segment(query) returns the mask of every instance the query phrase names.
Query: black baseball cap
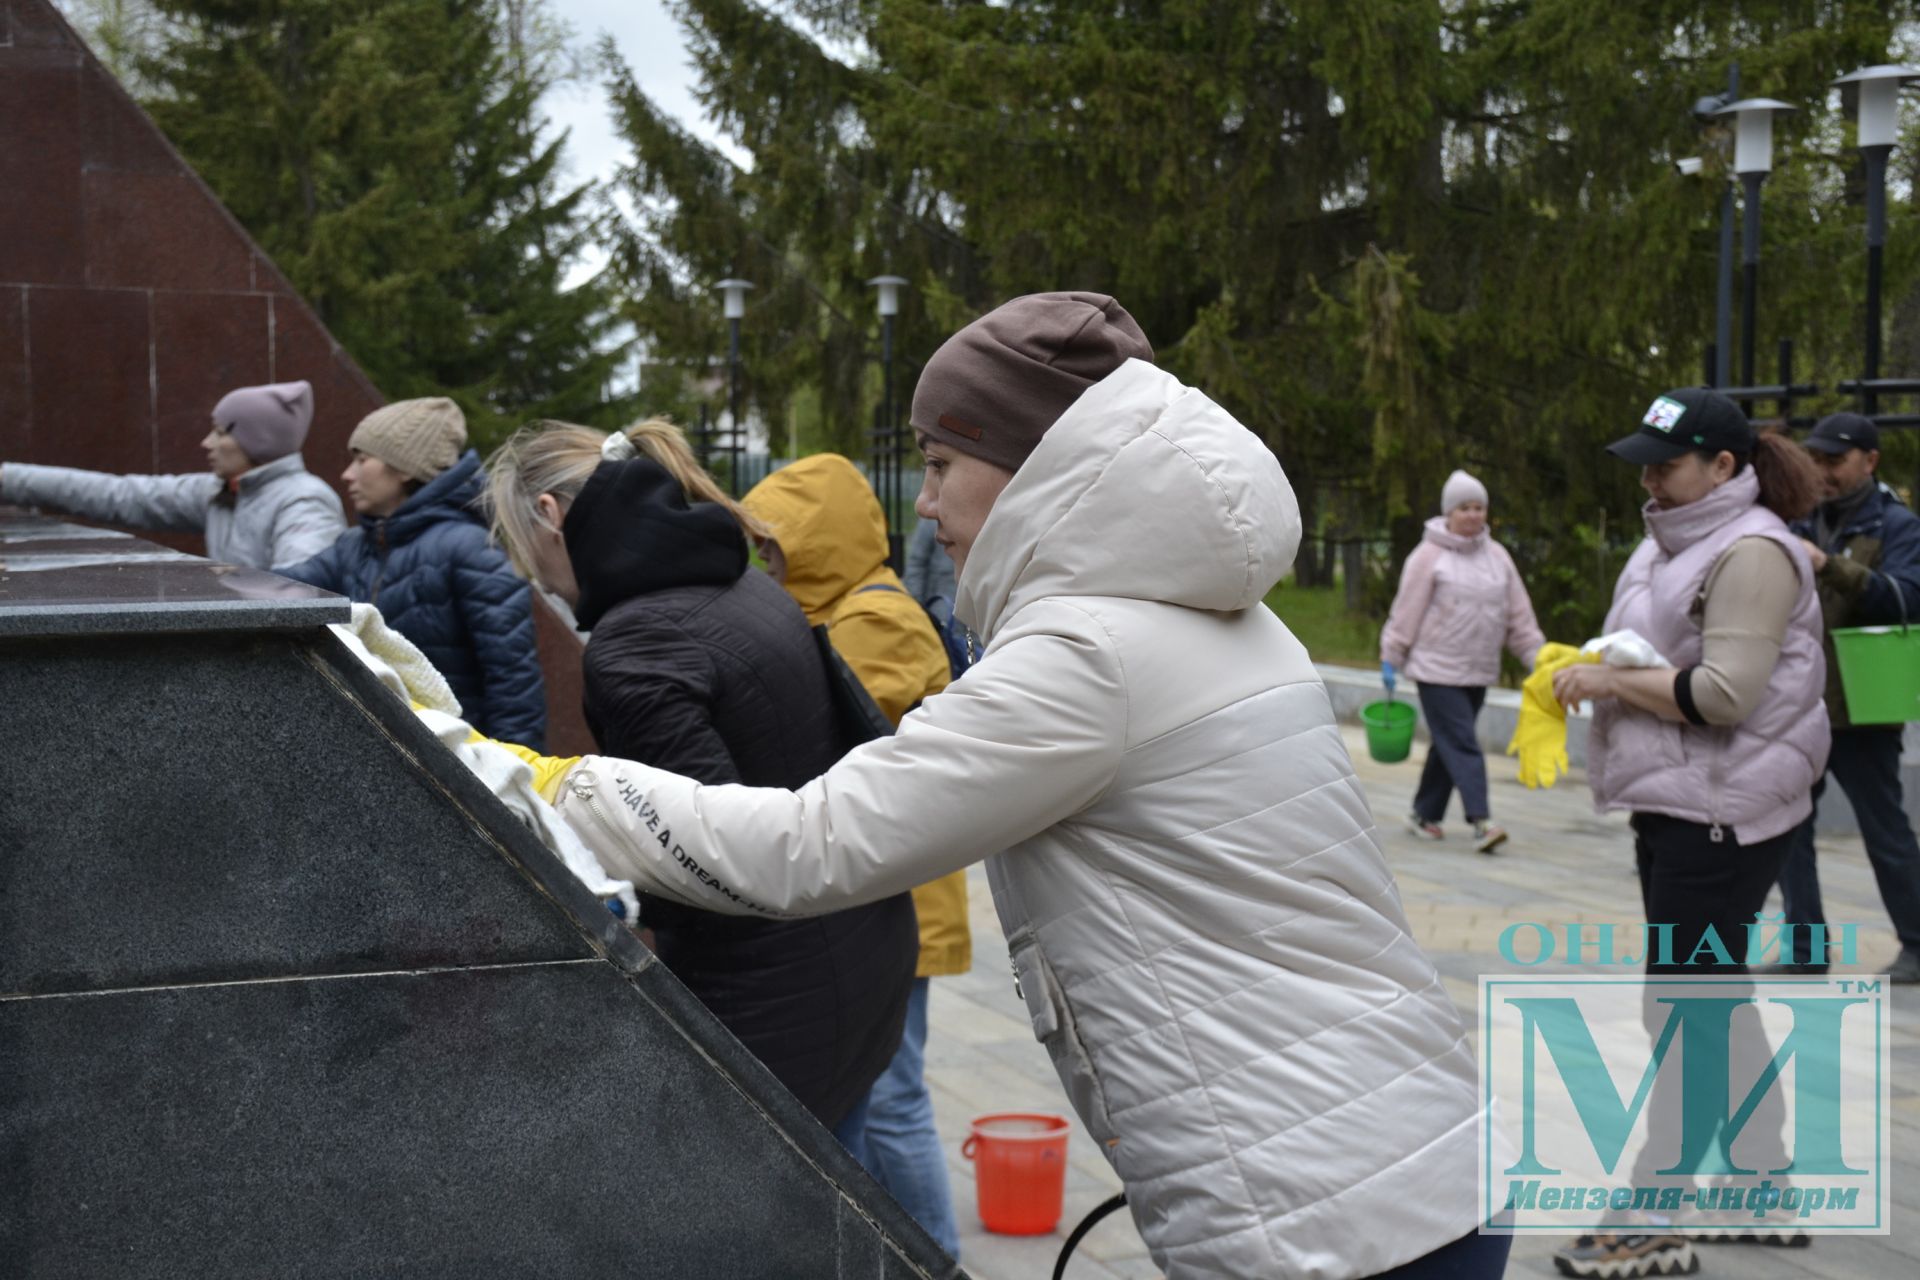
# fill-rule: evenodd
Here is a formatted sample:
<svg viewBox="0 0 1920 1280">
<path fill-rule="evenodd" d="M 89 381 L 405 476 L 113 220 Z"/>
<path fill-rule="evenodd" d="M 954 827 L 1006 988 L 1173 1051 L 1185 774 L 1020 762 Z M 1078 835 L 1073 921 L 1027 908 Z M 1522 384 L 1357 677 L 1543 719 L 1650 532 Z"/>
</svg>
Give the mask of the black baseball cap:
<svg viewBox="0 0 1920 1280">
<path fill-rule="evenodd" d="M 1695 451 L 1714 456 L 1725 450 L 1743 458 L 1751 455 L 1758 439 L 1744 412 L 1729 398 L 1707 388 L 1689 387 L 1670 390 L 1657 397 L 1646 411 L 1636 432 L 1607 446 L 1608 452 L 1635 465 L 1659 465 Z"/>
<path fill-rule="evenodd" d="M 1821 419 L 1803 443 L 1809 449 L 1832 455 L 1842 454 L 1852 449 L 1873 451 L 1879 449 L 1879 436 L 1877 426 L 1865 416 L 1851 412 L 1838 412 Z"/>
</svg>

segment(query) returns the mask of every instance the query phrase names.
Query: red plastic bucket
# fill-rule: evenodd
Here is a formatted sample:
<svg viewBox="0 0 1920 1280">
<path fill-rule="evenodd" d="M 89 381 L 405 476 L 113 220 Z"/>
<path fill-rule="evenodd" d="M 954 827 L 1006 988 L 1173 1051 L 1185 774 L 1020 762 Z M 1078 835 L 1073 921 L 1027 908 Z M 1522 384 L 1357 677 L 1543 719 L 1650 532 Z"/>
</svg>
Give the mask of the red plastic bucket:
<svg viewBox="0 0 1920 1280">
<path fill-rule="evenodd" d="M 1069 1121 L 1062 1116 L 1039 1113 L 997 1113 L 974 1118 L 961 1155 L 975 1162 L 978 1209 L 983 1224 L 989 1232 L 1013 1235 L 1044 1235 L 1055 1231 L 1062 1212 Z"/>
</svg>

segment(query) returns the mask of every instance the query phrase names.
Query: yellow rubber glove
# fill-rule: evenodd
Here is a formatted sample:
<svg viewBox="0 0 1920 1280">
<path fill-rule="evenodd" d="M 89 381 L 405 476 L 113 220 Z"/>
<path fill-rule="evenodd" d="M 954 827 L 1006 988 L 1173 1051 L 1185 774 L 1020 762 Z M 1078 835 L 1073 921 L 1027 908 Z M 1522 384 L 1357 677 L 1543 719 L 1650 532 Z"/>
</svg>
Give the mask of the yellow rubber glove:
<svg viewBox="0 0 1920 1280">
<path fill-rule="evenodd" d="M 554 804 L 566 774 L 582 757 L 569 757 L 544 756 L 527 747 L 517 744 L 488 738 L 476 730 L 470 729 L 466 742 L 491 742 L 518 757 L 529 765 L 533 772 L 533 788 L 549 804 Z M 427 709 L 421 703 L 411 702 L 412 709 L 418 712 Z"/>
<path fill-rule="evenodd" d="M 562 757 L 541 755 L 530 748 L 509 742 L 494 740 L 496 744 L 522 759 L 533 769 L 533 785 L 538 794 L 550 804 L 555 803 L 565 775 L 582 757 Z M 485 740 L 476 730 L 471 739 Z"/>
<path fill-rule="evenodd" d="M 1530 789 L 1551 788 L 1568 769 L 1566 746 L 1566 712 L 1553 695 L 1553 676 L 1560 670 L 1575 663 L 1599 661 L 1599 654 L 1583 655 L 1576 646 L 1548 642 L 1539 649 L 1533 673 L 1524 681 L 1522 704 L 1514 734 L 1506 754 L 1519 757 L 1518 780 Z"/>
</svg>

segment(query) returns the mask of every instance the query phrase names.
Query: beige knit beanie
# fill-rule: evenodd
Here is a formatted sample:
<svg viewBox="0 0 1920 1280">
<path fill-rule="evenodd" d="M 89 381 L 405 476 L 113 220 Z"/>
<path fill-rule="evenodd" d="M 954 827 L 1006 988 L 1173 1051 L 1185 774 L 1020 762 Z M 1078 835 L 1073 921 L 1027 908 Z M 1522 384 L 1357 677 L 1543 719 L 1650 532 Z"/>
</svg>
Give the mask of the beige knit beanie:
<svg viewBox="0 0 1920 1280">
<path fill-rule="evenodd" d="M 349 449 L 375 458 L 407 477 L 422 482 L 430 481 L 457 462 L 467 442 L 467 427 L 462 412 L 454 402 L 442 396 L 391 403 L 363 418 L 348 441 Z"/>
</svg>

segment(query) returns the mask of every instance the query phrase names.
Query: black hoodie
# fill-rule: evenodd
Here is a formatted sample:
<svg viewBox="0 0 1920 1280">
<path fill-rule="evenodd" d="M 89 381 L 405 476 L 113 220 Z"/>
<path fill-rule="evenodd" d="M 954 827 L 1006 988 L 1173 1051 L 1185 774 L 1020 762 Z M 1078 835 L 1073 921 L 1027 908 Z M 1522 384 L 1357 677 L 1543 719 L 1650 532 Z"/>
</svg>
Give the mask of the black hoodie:
<svg viewBox="0 0 1920 1280">
<path fill-rule="evenodd" d="M 584 656 L 585 714 L 602 753 L 677 772 L 702 782 L 797 788 L 824 771 L 835 759 L 832 710 L 825 673 L 805 616 L 789 595 L 764 573 L 749 572 L 746 539 L 731 514 L 715 503 L 688 503 L 677 482 L 650 458 L 601 463 L 565 516 L 563 534 L 580 593 L 575 615 L 592 633 Z M 671 970 L 825 1125 L 835 1126 L 885 1068 L 897 1047 L 917 964 L 918 938 L 911 898 L 905 895 L 803 922 L 726 917 L 643 896 L 642 923 L 654 929 L 658 952 Z"/>
</svg>

